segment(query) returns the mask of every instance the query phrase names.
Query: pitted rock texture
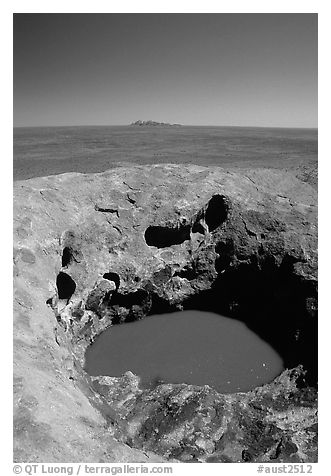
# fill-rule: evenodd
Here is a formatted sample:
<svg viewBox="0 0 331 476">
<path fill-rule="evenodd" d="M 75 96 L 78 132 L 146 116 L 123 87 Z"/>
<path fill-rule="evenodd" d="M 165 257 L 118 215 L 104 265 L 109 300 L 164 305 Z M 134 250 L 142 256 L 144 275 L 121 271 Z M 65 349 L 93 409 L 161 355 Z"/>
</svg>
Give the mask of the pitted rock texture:
<svg viewBox="0 0 331 476">
<path fill-rule="evenodd" d="M 98 377 L 92 379 L 94 388 L 111 403 L 121 421 L 118 437 L 126 436 L 126 441 L 132 446 L 154 451 L 168 458 L 175 458 L 183 462 L 295 462 L 310 461 L 315 458 L 316 446 L 316 394 L 312 389 L 302 391 L 297 388 L 296 381 L 302 369 L 298 368 L 291 371 L 286 371 L 272 383 L 259 388 L 251 392 L 221 395 L 208 386 L 201 387 L 182 384 L 173 385 L 167 384 L 158 385 L 152 392 L 139 389 L 139 379 L 129 372 L 122 378 Z"/>
<path fill-rule="evenodd" d="M 160 385 L 149 391 L 142 391 L 135 376 L 89 378 L 83 370 L 85 350 L 98 334 L 111 325 L 142 318 L 149 314 L 189 308 L 212 310 L 244 320 L 280 351 L 288 368 L 302 364 L 306 372 L 306 385 L 316 382 L 317 242 L 316 190 L 291 174 L 275 170 L 228 171 L 215 167 L 159 165 L 116 169 L 96 175 L 70 174 L 33 179 L 15 183 L 14 273 L 15 359 L 15 461 L 119 461 L 162 461 L 169 458 L 181 461 L 316 461 L 316 400 L 314 391 L 308 387 L 301 389 L 295 382 L 299 370 L 285 373 L 270 385 L 246 394 L 220 395 L 213 389 L 180 385 Z"/>
</svg>

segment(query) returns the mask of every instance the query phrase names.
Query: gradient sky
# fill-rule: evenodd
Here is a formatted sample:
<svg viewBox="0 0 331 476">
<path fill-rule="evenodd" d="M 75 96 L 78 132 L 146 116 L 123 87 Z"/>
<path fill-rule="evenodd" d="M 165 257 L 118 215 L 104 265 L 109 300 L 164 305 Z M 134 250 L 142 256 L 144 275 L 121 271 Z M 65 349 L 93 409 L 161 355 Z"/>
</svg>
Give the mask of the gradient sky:
<svg viewBox="0 0 331 476">
<path fill-rule="evenodd" d="M 127 124 L 138 119 L 201 125 L 222 125 L 286 127 L 317 127 L 317 14 L 219 14 L 14 14 L 14 126 L 67 125 L 108 125 Z"/>
</svg>

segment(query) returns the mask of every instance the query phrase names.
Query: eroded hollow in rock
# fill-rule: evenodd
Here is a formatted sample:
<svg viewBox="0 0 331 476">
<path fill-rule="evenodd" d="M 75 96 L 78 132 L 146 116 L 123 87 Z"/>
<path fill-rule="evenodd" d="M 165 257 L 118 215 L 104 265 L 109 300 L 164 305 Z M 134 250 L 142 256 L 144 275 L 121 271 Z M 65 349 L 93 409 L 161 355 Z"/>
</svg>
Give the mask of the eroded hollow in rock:
<svg viewBox="0 0 331 476">
<path fill-rule="evenodd" d="M 231 241 L 216 246 L 219 258 L 215 261 L 215 267 L 219 274 L 209 290 L 200 291 L 181 302 L 181 308 L 185 311 L 200 310 L 203 314 L 209 312 L 228 317 L 237 325 L 245 326 L 248 333 L 253 332 L 281 358 L 285 368 L 290 369 L 302 364 L 306 372 L 305 379 L 301 385 L 317 385 L 317 341 L 316 294 L 315 284 L 302 279 L 294 273 L 293 259 L 285 256 L 280 266 L 270 258 L 258 266 L 256 262 L 243 263 L 235 268 L 230 266 L 232 247 Z M 171 268 L 167 267 L 153 276 L 153 286 L 145 284 L 142 288 L 130 293 L 115 293 L 110 296 L 109 301 L 104 301 L 104 308 L 99 318 L 111 319 L 112 324 L 120 324 L 121 330 L 107 331 L 103 334 L 115 332 L 126 334 L 129 323 L 144 318 L 144 321 L 162 323 L 156 315 L 168 313 L 170 323 L 172 315 L 178 308 L 154 292 L 156 286 L 162 286 L 173 279 Z M 174 276 L 189 280 L 195 280 L 197 271 L 195 268 L 185 268 L 180 272 L 176 272 Z M 156 344 L 155 349 L 156 356 L 146 357 L 146 362 L 157 360 L 158 349 L 162 345 Z M 95 373 L 112 375 L 111 370 L 99 369 Z M 205 326 L 209 321 L 201 317 L 200 325 Z M 185 325 L 190 333 L 194 320 Z M 126 344 L 127 354 L 131 353 L 131 344 Z M 174 369 L 181 360 L 181 366 L 185 359 L 177 358 Z M 264 383 L 257 378 L 253 387 Z M 175 337 L 181 333 L 172 328 L 172 333 Z M 150 340 L 147 333 L 141 345 Z M 164 337 L 166 345 L 172 339 Z M 181 379 L 175 375 L 172 383 Z M 134 367 L 128 366 L 127 370 L 135 371 Z M 101 335 L 100 342 L 107 337 Z M 136 372 L 143 377 L 143 371 Z M 259 365 L 265 363 L 262 358 Z M 145 322 L 137 325 L 145 326 Z M 184 328 L 183 339 L 186 336 Z M 247 342 L 244 335 L 243 342 Z M 183 382 L 190 381 L 184 378 Z M 93 347 L 87 352 L 92 352 Z M 152 379 L 157 380 L 155 375 Z"/>
<path fill-rule="evenodd" d="M 73 259 L 72 251 L 69 247 L 65 247 L 63 250 L 62 255 L 62 267 L 66 267 L 71 264 L 71 263 Z"/>
<path fill-rule="evenodd" d="M 228 205 L 224 196 L 218 195 L 214 195 L 210 200 L 207 207 L 205 215 L 205 220 L 207 225 L 210 232 L 214 231 L 217 228 L 227 219 L 228 213 Z"/>
<path fill-rule="evenodd" d="M 103 278 L 114 282 L 116 287 L 116 289 L 117 291 L 120 285 L 120 278 L 118 274 L 113 272 L 110 272 L 103 274 Z"/>
<path fill-rule="evenodd" d="M 289 257 L 284 258 L 282 263 L 279 267 L 271 257 L 265 259 L 264 263 L 259 266 L 254 262 L 241 264 L 235 268 L 229 265 L 231 261 L 232 245 L 230 241 L 216 247 L 219 257 L 216 261 L 215 267 L 219 274 L 211 289 L 203 291 L 192 296 L 183 303 L 183 309 L 197 309 L 225 315 L 244 322 L 250 329 L 273 347 L 282 357 L 285 367 L 290 369 L 302 364 L 306 372 L 304 385 L 317 386 L 318 369 L 317 340 L 317 292 L 315 283 L 301 278 L 295 274 L 293 267 L 294 261 Z"/>
<path fill-rule="evenodd" d="M 197 311 L 183 311 L 151 316 L 139 321 L 113 326 L 102 333 L 88 349 L 86 355 L 86 370 L 91 375 L 106 375 L 119 377 L 129 370 L 139 376 L 143 387 L 152 387 L 159 383 L 185 383 L 202 386 L 207 384 L 222 393 L 244 392 L 271 381 L 283 370 L 283 363 L 281 358 L 273 348 L 250 330 L 244 323 L 212 313 Z"/>
<path fill-rule="evenodd" d="M 56 283 L 58 294 L 58 298 L 61 299 L 65 300 L 69 300 L 75 291 L 76 287 L 76 283 L 75 282 L 67 273 L 61 272 L 57 275 Z"/>
<path fill-rule="evenodd" d="M 185 241 L 190 239 L 190 225 L 180 225 L 177 227 L 155 226 L 151 226 L 146 229 L 145 234 L 145 241 L 148 246 L 154 246 L 160 248 L 169 247 L 175 245 L 181 244 Z"/>
<path fill-rule="evenodd" d="M 191 239 L 191 233 L 199 233 L 204 235 L 207 232 L 213 232 L 225 222 L 228 218 L 229 206 L 226 197 L 216 194 L 208 201 L 206 208 L 202 208 L 190 221 L 190 223 L 181 223 L 158 226 L 150 226 L 146 229 L 144 237 L 147 245 L 162 248 L 181 244 Z"/>
</svg>

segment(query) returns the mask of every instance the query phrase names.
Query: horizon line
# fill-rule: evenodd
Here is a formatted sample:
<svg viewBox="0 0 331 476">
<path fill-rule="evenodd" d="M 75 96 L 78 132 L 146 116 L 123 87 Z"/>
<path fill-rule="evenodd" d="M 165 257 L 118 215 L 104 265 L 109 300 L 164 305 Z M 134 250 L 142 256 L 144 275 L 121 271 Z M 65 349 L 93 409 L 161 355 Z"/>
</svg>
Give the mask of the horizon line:
<svg viewBox="0 0 331 476">
<path fill-rule="evenodd" d="M 170 123 L 159 123 L 161 127 L 202 127 L 211 127 L 234 128 L 254 128 L 277 129 L 314 129 L 318 130 L 318 126 L 283 126 L 281 125 L 277 126 L 255 125 L 231 125 L 209 124 L 192 124 Z M 139 128 L 142 127 L 149 127 L 154 128 L 159 126 L 140 126 L 133 123 L 127 124 L 84 124 L 44 125 L 21 125 L 17 126 L 13 125 L 13 129 L 24 128 L 41 128 L 78 127 L 128 127 L 130 126 Z"/>
</svg>

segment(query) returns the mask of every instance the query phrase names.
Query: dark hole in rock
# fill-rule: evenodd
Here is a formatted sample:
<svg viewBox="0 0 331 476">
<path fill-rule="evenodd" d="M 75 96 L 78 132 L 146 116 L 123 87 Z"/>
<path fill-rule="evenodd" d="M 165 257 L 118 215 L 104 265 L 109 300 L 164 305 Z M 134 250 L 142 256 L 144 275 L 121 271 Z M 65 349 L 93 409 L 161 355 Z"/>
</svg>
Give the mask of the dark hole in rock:
<svg viewBox="0 0 331 476">
<path fill-rule="evenodd" d="M 91 375 L 101 375 L 120 376 L 129 370 L 141 377 L 141 386 L 149 388 L 163 382 L 170 383 L 185 383 L 197 385 L 209 385 L 224 393 L 250 390 L 264 383 L 272 381 L 283 369 L 282 359 L 272 347 L 255 334 L 242 322 L 215 314 L 193 310 L 150 316 L 141 320 L 109 328 L 101 334 L 86 352 L 86 370 Z"/>
<path fill-rule="evenodd" d="M 116 294 L 116 295 L 112 297 L 111 304 L 114 305 L 118 305 L 122 307 L 130 308 L 134 305 L 142 305 L 144 301 L 148 298 L 148 292 L 144 290 L 140 289 L 131 293 L 123 294 Z"/>
<path fill-rule="evenodd" d="M 74 293 L 76 288 L 76 284 L 74 280 L 67 274 L 63 272 L 60 272 L 57 276 L 56 282 L 58 293 L 59 300 L 60 299 L 70 299 L 73 294 Z"/>
<path fill-rule="evenodd" d="M 218 259 L 215 264 L 219 274 L 211 289 L 202 291 L 180 303 L 181 309 L 216 313 L 220 315 L 227 316 L 240 322 L 270 345 L 283 360 L 285 368 L 293 368 L 301 364 L 307 373 L 300 383 L 303 387 L 307 385 L 317 386 L 317 350 L 316 291 L 314 282 L 305 281 L 295 274 L 294 267 L 295 259 L 289 256 L 285 256 L 280 266 L 271 258 L 259 263 L 252 258 L 251 262 L 242 263 L 234 267 L 229 265 L 233 251 L 233 243 L 228 240 L 217 245 Z M 112 324 L 134 321 L 150 315 L 170 313 L 178 310 L 178 304 L 172 304 L 155 293 L 152 285 L 151 289 L 142 289 L 126 294 L 114 294 L 106 307 L 112 315 Z M 196 278 L 196 272 L 194 268 L 187 267 L 174 274 L 192 280 Z M 161 286 L 170 277 L 164 269 L 165 276 L 157 274 Z M 162 379 L 160 375 L 155 377 L 152 383 Z"/>
<path fill-rule="evenodd" d="M 107 315 L 111 315 L 111 320 L 112 324 L 120 324 L 123 322 L 130 322 L 145 317 L 150 311 L 152 304 L 150 293 L 143 289 L 137 289 L 139 290 L 124 294 L 116 293 L 109 295 L 109 301 L 106 296 L 103 302 L 104 311 Z"/>
<path fill-rule="evenodd" d="M 215 267 L 220 273 L 211 290 L 203 291 L 183 302 L 183 309 L 197 309 L 216 313 L 234 318 L 244 322 L 249 328 L 272 346 L 282 356 L 285 368 L 293 368 L 302 363 L 306 373 L 304 385 L 317 386 L 318 357 L 317 352 L 317 317 L 309 305 L 310 300 L 315 300 L 317 292 L 314 283 L 303 280 L 293 272 L 293 262 L 289 259 L 284 258 L 283 263 L 279 268 L 272 260 L 266 260 L 261 268 L 253 263 L 243 263 L 235 268 L 228 265 L 231 243 L 227 243 L 219 248 L 220 258 Z"/>
<path fill-rule="evenodd" d="M 68 247 L 66 247 L 63 249 L 62 258 L 62 267 L 66 267 L 71 264 L 72 260 L 73 260 L 72 249 Z"/>
<path fill-rule="evenodd" d="M 154 246 L 160 248 L 169 247 L 175 245 L 181 244 L 185 241 L 190 239 L 190 225 L 180 225 L 177 227 L 155 226 L 151 226 L 146 229 L 145 234 L 145 241 L 148 246 Z"/>
<path fill-rule="evenodd" d="M 207 225 L 210 232 L 214 231 L 217 228 L 227 219 L 228 213 L 228 205 L 224 196 L 218 195 L 214 195 L 209 202 L 208 205 L 205 216 L 205 220 Z"/>
<path fill-rule="evenodd" d="M 215 262 L 215 268 L 218 273 L 224 272 L 222 271 L 229 266 L 232 260 L 232 259 L 234 251 L 233 241 L 229 240 L 225 242 L 220 242 L 216 245 L 215 250 L 218 255 L 218 257 L 216 261 Z"/>
<path fill-rule="evenodd" d="M 103 278 L 114 282 L 116 287 L 116 290 L 118 290 L 120 286 L 120 278 L 118 274 L 113 272 L 111 272 L 103 274 Z"/>
<path fill-rule="evenodd" d="M 205 234 L 205 230 L 202 225 L 199 221 L 197 221 L 193 224 L 192 229 L 192 233 L 196 233 Z"/>
</svg>

